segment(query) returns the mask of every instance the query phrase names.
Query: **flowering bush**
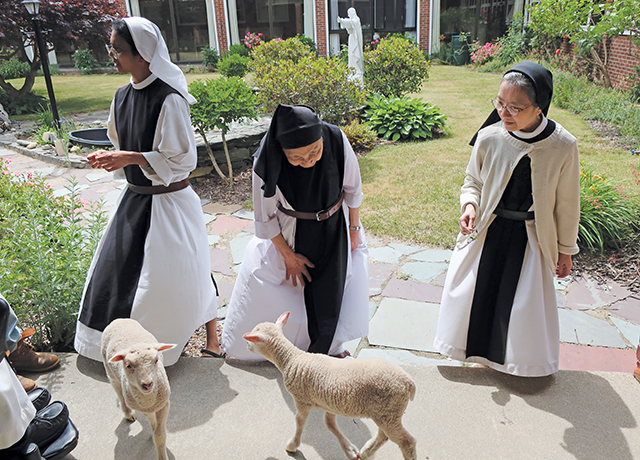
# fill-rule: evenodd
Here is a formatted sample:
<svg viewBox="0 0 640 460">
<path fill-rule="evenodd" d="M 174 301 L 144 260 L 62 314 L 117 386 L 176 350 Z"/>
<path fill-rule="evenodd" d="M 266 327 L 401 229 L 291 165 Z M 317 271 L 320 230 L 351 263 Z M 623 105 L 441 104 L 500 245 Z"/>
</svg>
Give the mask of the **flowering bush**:
<svg viewBox="0 0 640 460">
<path fill-rule="evenodd" d="M 262 33 L 256 33 L 256 34 L 249 32 L 248 31 L 243 40 L 245 46 L 250 50 L 254 49 L 255 48 L 259 45 L 264 42 Z"/>
<path fill-rule="evenodd" d="M 470 45 L 471 59 L 473 65 L 478 66 L 485 64 L 491 61 L 495 56 L 499 54 L 501 46 L 499 43 L 495 43 L 488 42 L 481 46 L 478 40 Z"/>
<path fill-rule="evenodd" d="M 33 327 L 37 332 L 30 342 L 38 348 L 52 348 L 59 351 L 70 350 L 74 338 L 76 318 L 85 279 L 93 253 L 102 232 L 106 219 L 100 203 L 89 205 L 80 198 L 75 180 L 71 180 L 67 188 L 71 192 L 64 196 L 56 197 L 51 189 L 42 178 L 31 173 L 22 174 L 11 172 L 8 166 L 11 160 L 0 161 L 0 290 L 15 310 L 22 327 Z"/>
<path fill-rule="evenodd" d="M 580 245 L 592 249 L 597 249 L 601 251 L 605 248 L 620 248 L 638 227 L 639 208 L 637 200 L 626 195 L 622 189 L 607 180 L 603 177 L 594 173 L 590 168 L 583 167 L 580 173 L 581 202 L 580 206 L 581 210 L 578 239 Z"/>
</svg>

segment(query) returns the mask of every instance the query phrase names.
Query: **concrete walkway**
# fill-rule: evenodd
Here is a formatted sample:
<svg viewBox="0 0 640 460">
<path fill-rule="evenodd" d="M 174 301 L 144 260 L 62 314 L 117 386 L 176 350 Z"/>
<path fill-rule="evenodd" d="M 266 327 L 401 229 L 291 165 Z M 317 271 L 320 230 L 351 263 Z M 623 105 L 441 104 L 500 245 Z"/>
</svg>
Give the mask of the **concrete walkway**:
<svg viewBox="0 0 640 460">
<path fill-rule="evenodd" d="M 525 379 L 507 376 L 490 370 L 469 368 L 441 357 L 432 350 L 442 287 L 451 251 L 383 241 L 369 236 L 370 259 L 370 334 L 346 346 L 356 358 L 382 357 L 400 364 L 417 380 L 418 395 L 407 411 L 406 426 L 419 441 L 419 459 L 640 459 L 640 436 L 635 415 L 640 413 L 639 388 L 631 374 L 635 366 L 635 350 L 640 338 L 640 299 L 614 282 L 600 287 L 589 278 L 569 279 L 557 282 L 561 335 L 560 369 L 583 372 L 561 372 L 549 378 Z M 239 365 L 230 361 L 183 358 L 168 370 L 173 388 L 168 444 L 172 458 L 246 459 L 287 459 L 284 446 L 293 432 L 295 409 L 278 373 L 271 365 Z M 147 422 L 129 424 L 123 421 L 101 365 L 69 353 L 59 370 L 37 377 L 38 384 L 49 389 L 55 398 L 66 402 L 81 433 L 81 442 L 70 459 L 154 459 L 155 455 Z M 252 214 L 238 207 L 202 202 L 208 229 L 213 270 L 220 289 L 219 314 L 222 323 L 243 252 L 253 233 Z M 112 208 L 125 184 L 113 180 L 112 174 L 92 169 L 72 169 L 28 157 L 0 145 L 0 160 L 9 161 L 10 171 L 41 173 L 58 196 L 68 193 L 68 178 L 75 176 L 82 199 L 103 201 L 106 210 Z M 297 459 L 344 458 L 335 439 L 322 425 L 321 413 L 314 411 L 309 421 Z M 340 420 L 345 432 L 359 447 L 376 431 L 372 421 Z M 380 459 L 401 459 L 400 451 L 390 443 L 377 454 Z"/>
</svg>

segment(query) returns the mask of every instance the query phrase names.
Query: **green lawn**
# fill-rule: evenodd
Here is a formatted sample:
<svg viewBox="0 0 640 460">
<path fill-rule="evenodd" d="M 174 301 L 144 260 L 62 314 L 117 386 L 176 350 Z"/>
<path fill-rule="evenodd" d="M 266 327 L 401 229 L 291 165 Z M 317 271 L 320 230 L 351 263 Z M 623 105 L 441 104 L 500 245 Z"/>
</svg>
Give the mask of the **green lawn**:
<svg viewBox="0 0 640 460">
<path fill-rule="evenodd" d="M 432 141 L 403 143 L 378 147 L 360 160 L 365 198 L 361 212 L 362 219 L 369 232 L 380 236 L 451 248 L 458 230 L 459 206 L 459 194 L 471 148 L 467 143 L 492 109 L 490 99 L 497 94 L 501 76 L 471 71 L 463 67 L 445 66 L 433 66 L 429 80 L 417 96 L 440 107 L 449 116 L 450 134 L 446 137 Z M 561 124 L 577 137 L 582 161 L 593 168 L 595 172 L 620 183 L 631 193 L 638 194 L 630 169 L 631 158 L 627 152 L 609 146 L 607 142 L 600 140 L 584 121 L 565 111 L 552 106 L 549 116 Z"/>
</svg>

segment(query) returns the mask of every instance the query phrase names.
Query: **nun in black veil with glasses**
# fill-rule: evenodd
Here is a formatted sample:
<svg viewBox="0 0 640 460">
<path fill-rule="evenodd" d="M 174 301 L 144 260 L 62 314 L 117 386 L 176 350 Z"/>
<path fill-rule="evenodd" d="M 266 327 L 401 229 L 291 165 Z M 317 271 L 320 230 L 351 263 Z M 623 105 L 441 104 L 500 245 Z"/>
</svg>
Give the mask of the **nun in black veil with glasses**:
<svg viewBox="0 0 640 460">
<path fill-rule="evenodd" d="M 346 137 L 338 127 L 322 122 L 311 107 L 279 105 L 274 113 L 270 127 L 254 157 L 253 194 L 255 221 L 255 236 L 247 246 L 231 299 L 222 337 L 222 347 L 229 356 L 239 359 L 258 360 L 263 358 L 248 351 L 243 335 L 261 322 L 274 321 L 285 311 L 291 312 L 284 334 L 300 349 L 344 358 L 351 354 L 342 346 L 346 342 L 368 334 L 368 254 L 364 233 L 359 220 L 359 207 L 363 198 L 360 174 L 357 159 Z"/>
</svg>

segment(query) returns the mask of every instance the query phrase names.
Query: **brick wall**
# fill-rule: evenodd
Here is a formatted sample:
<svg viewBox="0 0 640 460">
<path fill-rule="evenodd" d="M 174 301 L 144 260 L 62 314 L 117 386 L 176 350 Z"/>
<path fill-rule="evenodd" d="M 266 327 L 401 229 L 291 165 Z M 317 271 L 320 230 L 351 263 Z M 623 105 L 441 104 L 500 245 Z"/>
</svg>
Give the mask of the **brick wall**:
<svg viewBox="0 0 640 460">
<path fill-rule="evenodd" d="M 217 31 L 216 29 L 217 36 L 217 40 L 220 52 L 229 50 L 229 45 L 227 41 L 227 28 L 224 5 L 224 0 L 214 0 L 214 12 L 216 21 Z"/>
<path fill-rule="evenodd" d="M 429 43 L 430 39 L 429 35 L 430 31 L 429 29 L 430 25 L 430 0 L 418 0 L 419 14 L 418 23 L 420 43 L 420 49 L 429 51 Z"/>
<path fill-rule="evenodd" d="M 316 44 L 318 52 L 321 56 L 328 56 L 327 31 L 328 24 L 327 19 L 327 6 L 325 0 L 315 0 L 316 26 Z"/>
<path fill-rule="evenodd" d="M 607 49 L 609 53 L 609 64 L 608 66 L 612 85 L 626 90 L 630 89 L 631 85 L 628 76 L 635 75 L 634 66 L 640 65 L 640 51 L 629 36 L 620 36 L 607 40 Z"/>
</svg>

